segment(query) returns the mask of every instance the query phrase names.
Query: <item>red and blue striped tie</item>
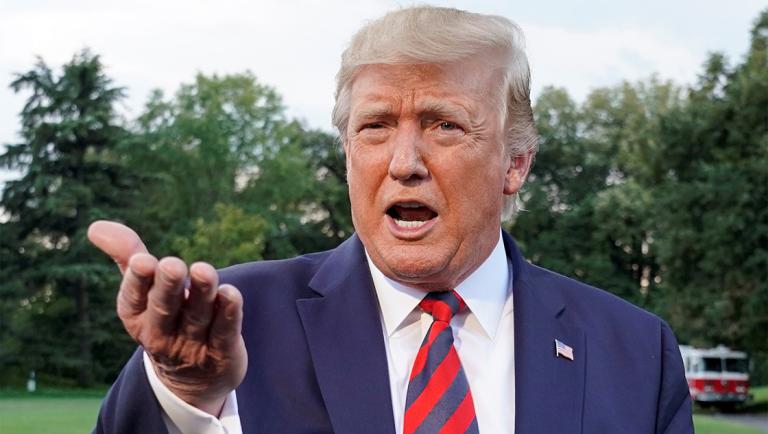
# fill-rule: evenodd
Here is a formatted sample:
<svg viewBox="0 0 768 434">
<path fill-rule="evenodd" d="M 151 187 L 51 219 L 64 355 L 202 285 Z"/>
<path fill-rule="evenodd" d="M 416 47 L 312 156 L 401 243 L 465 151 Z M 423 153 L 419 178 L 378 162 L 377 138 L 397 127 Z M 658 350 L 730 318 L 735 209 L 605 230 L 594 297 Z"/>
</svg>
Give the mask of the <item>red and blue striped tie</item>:
<svg viewBox="0 0 768 434">
<path fill-rule="evenodd" d="M 478 428 L 471 391 L 454 345 L 454 339 L 450 324 L 451 318 L 467 306 L 455 291 L 445 292 L 431 292 L 418 304 L 424 311 L 431 314 L 434 320 L 415 359 L 408 385 L 404 426 L 404 434 L 453 434 L 478 433 Z"/>
</svg>

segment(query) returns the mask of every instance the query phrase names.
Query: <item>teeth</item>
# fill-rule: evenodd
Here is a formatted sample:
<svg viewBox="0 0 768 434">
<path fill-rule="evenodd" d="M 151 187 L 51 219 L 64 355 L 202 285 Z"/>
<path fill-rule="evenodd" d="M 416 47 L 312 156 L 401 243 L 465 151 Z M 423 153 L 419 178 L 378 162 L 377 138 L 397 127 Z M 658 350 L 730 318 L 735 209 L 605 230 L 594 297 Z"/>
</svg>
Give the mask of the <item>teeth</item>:
<svg viewBox="0 0 768 434">
<path fill-rule="evenodd" d="M 427 223 L 425 222 L 427 221 L 407 221 L 396 219 L 394 219 L 395 223 L 399 226 L 405 228 L 417 228 L 422 226 Z"/>
</svg>

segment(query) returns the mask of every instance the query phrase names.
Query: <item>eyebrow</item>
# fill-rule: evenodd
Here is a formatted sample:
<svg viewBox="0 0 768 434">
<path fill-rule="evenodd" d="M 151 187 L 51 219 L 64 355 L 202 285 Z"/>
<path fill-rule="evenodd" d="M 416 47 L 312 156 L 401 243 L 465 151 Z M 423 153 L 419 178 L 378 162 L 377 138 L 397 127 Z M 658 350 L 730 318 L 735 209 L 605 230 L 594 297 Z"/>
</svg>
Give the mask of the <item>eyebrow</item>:
<svg viewBox="0 0 768 434">
<path fill-rule="evenodd" d="M 471 120 L 471 107 L 467 107 L 451 102 L 447 102 L 437 99 L 427 99 L 417 104 L 416 111 L 421 116 L 428 115 L 439 117 L 449 117 L 464 120 Z M 353 112 L 352 117 L 358 119 L 374 119 L 393 116 L 395 109 L 394 103 L 386 102 L 376 98 Z"/>
<path fill-rule="evenodd" d="M 387 103 L 373 103 L 359 109 L 353 112 L 353 117 L 358 118 L 366 119 L 379 118 L 389 116 L 391 116 L 394 110 L 394 105 Z"/>
<path fill-rule="evenodd" d="M 468 120 L 471 118 L 469 110 L 465 107 L 452 103 L 445 103 L 441 101 L 427 100 L 427 101 L 417 105 L 416 109 L 418 113 L 422 114 L 435 115 L 439 117 L 450 117 Z"/>
</svg>

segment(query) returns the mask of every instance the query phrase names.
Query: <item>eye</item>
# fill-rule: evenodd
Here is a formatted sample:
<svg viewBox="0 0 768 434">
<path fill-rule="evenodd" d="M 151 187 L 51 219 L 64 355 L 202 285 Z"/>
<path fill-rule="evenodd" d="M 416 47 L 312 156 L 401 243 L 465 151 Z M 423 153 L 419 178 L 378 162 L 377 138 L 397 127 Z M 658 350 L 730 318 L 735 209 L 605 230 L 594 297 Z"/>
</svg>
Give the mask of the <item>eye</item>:
<svg viewBox="0 0 768 434">
<path fill-rule="evenodd" d="M 387 124 L 383 122 L 370 122 L 366 123 L 362 123 L 357 127 L 355 131 L 360 134 L 379 134 L 385 130 L 386 130 Z"/>
<path fill-rule="evenodd" d="M 369 123 L 362 126 L 361 130 L 364 129 L 379 129 L 384 128 L 384 124 L 380 123 Z"/>
<path fill-rule="evenodd" d="M 452 122 L 444 121 L 439 124 L 440 129 L 444 131 L 450 131 L 454 130 L 459 129 L 459 126 Z"/>
</svg>

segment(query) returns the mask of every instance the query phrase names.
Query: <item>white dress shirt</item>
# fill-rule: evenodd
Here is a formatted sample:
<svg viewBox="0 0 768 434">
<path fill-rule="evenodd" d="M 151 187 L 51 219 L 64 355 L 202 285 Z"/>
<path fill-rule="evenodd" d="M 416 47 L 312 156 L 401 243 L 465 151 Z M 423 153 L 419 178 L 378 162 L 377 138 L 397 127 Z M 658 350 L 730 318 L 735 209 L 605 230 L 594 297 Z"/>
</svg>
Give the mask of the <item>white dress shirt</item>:
<svg viewBox="0 0 768 434">
<path fill-rule="evenodd" d="M 472 393 L 480 433 L 514 433 L 515 407 L 514 343 L 513 304 L 511 287 L 512 277 L 501 237 L 489 257 L 455 289 L 469 307 L 453 318 L 451 322 L 456 347 Z M 406 286 L 388 278 L 367 258 L 379 304 L 387 356 L 393 414 L 397 434 L 402 434 L 409 375 L 417 352 L 433 320 L 431 316 L 417 307 L 425 294 L 423 290 Z M 235 392 L 229 394 L 219 419 L 188 404 L 169 391 L 160 381 L 145 353 L 144 364 L 152 388 L 164 412 L 163 417 L 170 434 L 242 434 L 238 413 Z"/>
</svg>

